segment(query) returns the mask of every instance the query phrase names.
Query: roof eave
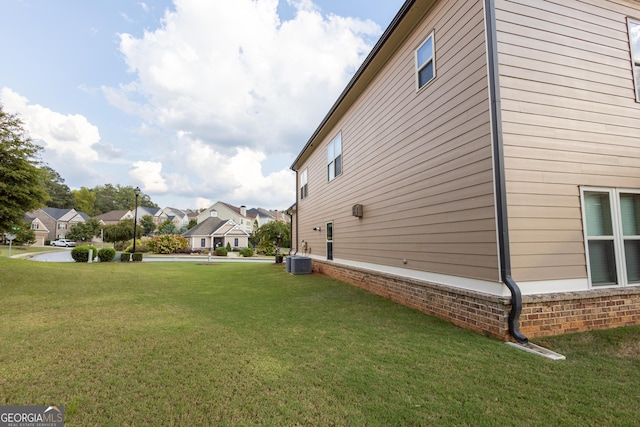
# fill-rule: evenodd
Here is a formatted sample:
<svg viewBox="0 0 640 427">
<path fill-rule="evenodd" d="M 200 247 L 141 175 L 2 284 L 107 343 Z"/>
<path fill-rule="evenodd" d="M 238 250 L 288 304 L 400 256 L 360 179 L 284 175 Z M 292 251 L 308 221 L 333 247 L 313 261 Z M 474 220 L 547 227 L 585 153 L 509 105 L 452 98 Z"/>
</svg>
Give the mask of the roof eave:
<svg viewBox="0 0 640 427">
<path fill-rule="evenodd" d="M 293 163 L 290 168 L 296 172 L 299 166 L 298 164 L 302 159 L 306 157 L 305 155 L 313 145 L 314 141 L 321 132 L 350 93 L 363 76 L 374 60 L 389 40 L 391 36 L 397 28 L 417 0 L 407 0 L 403 5 L 383 34 L 352 78 L 346 87 L 331 108 Z"/>
</svg>

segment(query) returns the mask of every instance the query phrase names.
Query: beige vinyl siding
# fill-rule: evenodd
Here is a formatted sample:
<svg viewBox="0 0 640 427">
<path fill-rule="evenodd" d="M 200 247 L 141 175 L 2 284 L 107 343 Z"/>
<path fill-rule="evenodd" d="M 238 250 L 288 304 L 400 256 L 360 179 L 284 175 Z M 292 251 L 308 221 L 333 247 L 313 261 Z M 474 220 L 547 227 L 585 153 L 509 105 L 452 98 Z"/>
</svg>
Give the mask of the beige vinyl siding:
<svg viewBox="0 0 640 427">
<path fill-rule="evenodd" d="M 640 145 L 638 139 L 640 124 L 640 104 L 636 104 L 627 33 L 627 16 L 640 16 L 640 4 L 629 1 L 571 0 L 498 0 L 496 4 L 502 116 L 513 277 L 518 281 L 529 281 L 583 278 L 587 277 L 580 202 L 580 186 L 627 188 L 640 188 Z"/>
<path fill-rule="evenodd" d="M 332 220 L 334 229 L 334 258 L 489 280 L 499 280 L 498 268 L 487 79 L 486 53 L 482 2 L 451 1 L 438 3 L 423 22 L 413 31 L 367 88 L 322 140 L 314 142 L 315 152 L 298 169 L 308 168 L 309 197 L 298 201 L 300 239 L 308 242 L 312 254 L 325 256 L 325 222 Z M 423 89 L 416 93 L 414 51 L 434 29 L 436 78 Z M 327 183 L 326 146 L 338 132 L 342 132 L 343 174 Z M 359 219 L 351 215 L 351 207 L 357 203 L 364 205 L 364 217 Z M 311 230 L 322 225 L 322 234 Z"/>
</svg>

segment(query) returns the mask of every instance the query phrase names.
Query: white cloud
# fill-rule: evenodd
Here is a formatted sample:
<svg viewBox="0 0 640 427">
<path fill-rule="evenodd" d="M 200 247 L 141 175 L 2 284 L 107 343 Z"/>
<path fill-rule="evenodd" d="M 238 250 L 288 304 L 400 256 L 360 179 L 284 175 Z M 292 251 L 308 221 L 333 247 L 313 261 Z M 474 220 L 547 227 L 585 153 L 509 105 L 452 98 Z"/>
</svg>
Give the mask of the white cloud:
<svg viewBox="0 0 640 427">
<path fill-rule="evenodd" d="M 158 162 L 142 161 L 134 162 L 129 172 L 129 175 L 133 180 L 141 183 L 142 190 L 146 193 L 153 193 L 160 194 L 165 193 L 170 189 L 166 181 L 162 174 L 162 163 Z"/>
<path fill-rule="evenodd" d="M 196 209 L 205 209 L 209 207 L 213 204 L 211 200 L 204 198 L 198 197 L 195 199 L 195 203 Z"/>
<path fill-rule="evenodd" d="M 231 154 L 221 152 L 186 133 L 180 133 L 176 144 L 177 149 L 165 157 L 166 164 L 155 161 L 137 161 L 130 170 L 129 174 L 133 181 L 139 184 L 145 193 L 158 194 L 170 194 L 194 200 L 198 207 L 209 207 L 212 199 L 219 200 L 238 205 L 251 205 L 280 208 L 288 207 L 295 200 L 294 175 L 292 171 L 286 169 L 265 175 L 262 170 L 262 163 L 266 158 L 265 153 L 246 147 L 236 147 Z M 163 172 L 166 166 L 166 171 L 184 171 L 182 172 Z"/>
<path fill-rule="evenodd" d="M 120 48 L 130 69 L 137 76 L 134 83 L 115 88 L 103 88 L 110 101 L 129 112 L 133 112 L 166 131 L 187 131 L 204 143 L 219 148 L 240 145 L 264 152 L 297 152 L 304 143 L 370 49 L 370 38 L 380 34 L 380 28 L 374 22 L 334 16 L 324 16 L 310 0 L 290 2 L 296 9 L 295 19 L 281 22 L 277 13 L 278 0 L 174 0 L 175 11 L 167 10 L 160 28 L 139 38 L 126 34 L 121 35 Z"/>
<path fill-rule="evenodd" d="M 81 162 L 94 161 L 98 159 L 97 152 L 93 149 L 94 144 L 99 143 L 100 139 L 98 128 L 90 123 L 84 116 L 77 114 L 64 115 L 39 105 L 30 105 L 28 99 L 5 87 L 0 92 L 0 98 L 8 111 L 18 113 L 32 139 L 40 143 L 46 150 L 61 156 L 66 156 L 70 161 Z"/>
</svg>

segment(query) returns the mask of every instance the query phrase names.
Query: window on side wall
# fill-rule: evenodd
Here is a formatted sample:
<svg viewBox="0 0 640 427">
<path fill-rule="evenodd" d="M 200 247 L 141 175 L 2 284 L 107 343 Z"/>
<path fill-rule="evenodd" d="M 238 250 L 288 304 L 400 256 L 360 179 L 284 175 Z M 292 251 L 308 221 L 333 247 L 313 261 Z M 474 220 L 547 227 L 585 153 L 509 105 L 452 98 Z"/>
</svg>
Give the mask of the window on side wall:
<svg viewBox="0 0 640 427">
<path fill-rule="evenodd" d="M 200 245 L 203 249 L 206 245 L 206 240 L 205 238 L 201 238 Z"/>
<path fill-rule="evenodd" d="M 640 284 L 640 191 L 612 189 L 584 189 L 583 194 L 584 217 L 590 280 L 593 286 L 620 286 Z"/>
<path fill-rule="evenodd" d="M 632 67 L 634 78 L 636 101 L 640 103 L 640 21 L 629 20 L 628 23 L 630 47 L 631 51 Z"/>
<path fill-rule="evenodd" d="M 307 169 L 305 169 L 301 172 L 300 177 L 300 198 L 303 199 L 307 197 L 308 195 L 308 176 Z"/>
<path fill-rule="evenodd" d="M 341 132 L 329 143 L 327 150 L 327 159 L 328 181 L 331 181 L 342 173 L 342 151 Z"/>
<path fill-rule="evenodd" d="M 427 85 L 430 81 L 434 79 L 436 74 L 435 63 L 434 33 L 432 32 L 416 51 L 415 53 L 417 86 L 418 90 Z"/>
</svg>

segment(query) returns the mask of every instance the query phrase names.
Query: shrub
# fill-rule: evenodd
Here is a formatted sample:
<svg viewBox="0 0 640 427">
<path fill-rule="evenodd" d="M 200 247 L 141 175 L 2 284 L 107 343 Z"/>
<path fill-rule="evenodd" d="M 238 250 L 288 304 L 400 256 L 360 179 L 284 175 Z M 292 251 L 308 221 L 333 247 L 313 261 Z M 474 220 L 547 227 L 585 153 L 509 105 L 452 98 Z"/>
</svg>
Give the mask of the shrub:
<svg viewBox="0 0 640 427">
<path fill-rule="evenodd" d="M 112 261 L 115 257 L 116 253 L 115 249 L 111 248 L 103 248 L 98 251 L 98 255 L 97 255 L 100 262 L 108 262 Z"/>
<path fill-rule="evenodd" d="M 231 249 L 230 241 L 229 243 L 228 241 L 226 246 L 227 252 L 231 252 L 232 248 Z"/>
<path fill-rule="evenodd" d="M 260 243 L 257 248 L 257 252 L 266 255 L 271 255 L 275 254 L 276 250 L 276 245 L 269 241 L 265 241 L 265 242 Z"/>
<path fill-rule="evenodd" d="M 127 252 L 122 252 L 120 257 L 120 261 L 123 262 L 129 262 L 130 260 L 131 254 Z"/>
<path fill-rule="evenodd" d="M 74 248 L 71 252 L 72 259 L 76 262 L 89 262 L 89 250 L 93 251 L 92 258 L 96 256 L 98 251 L 95 247 L 87 245 L 83 246 L 79 246 Z"/>
<path fill-rule="evenodd" d="M 175 253 L 180 250 L 186 250 L 188 247 L 188 240 L 182 236 L 178 234 L 167 234 L 163 235 L 160 235 L 153 238 L 148 241 L 148 249 L 154 253 L 165 254 Z"/>
<path fill-rule="evenodd" d="M 244 257 L 251 257 L 255 254 L 254 253 L 253 249 L 249 248 L 244 248 L 240 250 L 240 255 L 242 255 Z"/>
<path fill-rule="evenodd" d="M 137 239 L 136 242 L 136 252 L 140 252 L 144 253 L 149 252 L 149 246 L 148 248 L 149 239 L 143 238 L 141 239 Z M 126 252 L 133 253 L 133 242 L 132 242 L 123 250 Z"/>
<path fill-rule="evenodd" d="M 216 256 L 227 256 L 228 252 L 226 248 L 224 247 L 219 247 L 215 249 Z"/>
<path fill-rule="evenodd" d="M 143 253 L 139 252 L 138 252 L 131 254 L 132 260 L 132 261 L 137 262 L 141 262 L 143 258 Z"/>
</svg>

